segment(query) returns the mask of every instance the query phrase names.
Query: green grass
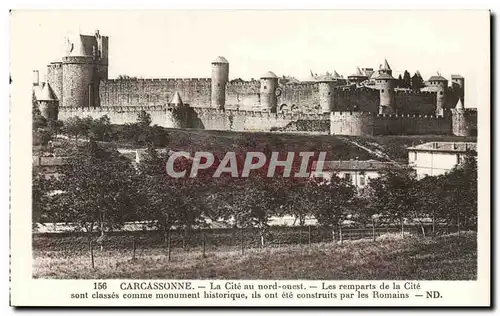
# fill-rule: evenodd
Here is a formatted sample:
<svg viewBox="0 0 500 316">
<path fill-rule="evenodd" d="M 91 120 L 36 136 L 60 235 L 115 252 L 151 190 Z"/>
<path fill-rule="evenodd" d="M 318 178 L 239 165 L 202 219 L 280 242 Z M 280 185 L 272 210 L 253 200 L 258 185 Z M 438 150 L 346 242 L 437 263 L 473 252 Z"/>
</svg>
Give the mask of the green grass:
<svg viewBox="0 0 500 316">
<path fill-rule="evenodd" d="M 96 278 L 169 279 L 256 279 L 371 280 L 393 279 L 398 280 L 471 280 L 477 278 L 477 236 L 472 231 L 458 235 L 448 235 L 432 238 L 407 237 L 402 239 L 396 235 L 381 236 L 375 243 L 368 240 L 348 241 L 342 245 L 330 243 L 318 243 L 311 246 L 303 245 L 286 246 L 278 248 L 246 249 L 243 256 L 238 248 L 208 249 L 206 258 L 202 258 L 201 248 L 197 248 L 187 252 L 177 248 L 172 251 L 172 262 L 168 261 L 165 248 L 137 249 L 135 260 L 131 260 L 132 251 L 95 250 L 95 269 L 91 269 L 89 251 L 74 253 L 58 251 L 34 250 L 33 277 L 38 278 L 85 279 Z"/>
</svg>

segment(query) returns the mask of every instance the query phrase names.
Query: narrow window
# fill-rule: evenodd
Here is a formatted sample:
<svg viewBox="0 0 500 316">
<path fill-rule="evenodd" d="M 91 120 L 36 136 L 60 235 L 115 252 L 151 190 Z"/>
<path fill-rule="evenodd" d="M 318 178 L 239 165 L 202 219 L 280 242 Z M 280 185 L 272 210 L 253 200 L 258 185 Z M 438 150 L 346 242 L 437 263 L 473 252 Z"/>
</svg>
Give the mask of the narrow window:
<svg viewBox="0 0 500 316">
<path fill-rule="evenodd" d="M 366 174 L 362 173 L 360 175 L 360 186 L 365 186 L 366 182 L 365 175 Z"/>
<path fill-rule="evenodd" d="M 345 179 L 351 182 L 352 181 L 352 177 L 350 173 L 346 173 L 345 175 Z"/>
<path fill-rule="evenodd" d="M 91 107 L 92 107 L 92 86 L 90 83 L 88 86 L 88 98 L 89 96 L 88 102 L 88 106 Z"/>
</svg>

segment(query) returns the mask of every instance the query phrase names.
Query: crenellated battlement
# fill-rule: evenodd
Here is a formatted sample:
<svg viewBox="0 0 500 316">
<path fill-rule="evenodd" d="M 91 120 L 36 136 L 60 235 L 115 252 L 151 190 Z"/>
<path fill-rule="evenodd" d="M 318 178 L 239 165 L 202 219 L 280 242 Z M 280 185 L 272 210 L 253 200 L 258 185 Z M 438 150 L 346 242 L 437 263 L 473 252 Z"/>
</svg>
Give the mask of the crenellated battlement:
<svg viewBox="0 0 500 316">
<path fill-rule="evenodd" d="M 115 83 L 137 82 L 167 82 L 165 83 L 174 82 L 200 82 L 207 83 L 211 82 L 211 78 L 125 78 L 121 79 L 116 78 L 112 79 L 109 79 L 104 82 Z"/>
<path fill-rule="evenodd" d="M 51 62 L 51 63 L 47 65 L 47 67 L 53 69 L 57 69 L 62 68 L 63 63 L 61 62 Z"/>
<path fill-rule="evenodd" d="M 200 115 L 210 115 L 233 116 L 245 117 L 260 118 L 268 119 L 270 118 L 274 118 L 286 120 L 329 120 L 329 113 L 322 114 L 318 113 L 272 113 L 267 111 L 245 110 L 239 110 L 231 109 L 223 111 L 213 108 L 193 107 L 193 110 Z"/>
<path fill-rule="evenodd" d="M 376 115 L 375 113 L 371 112 L 366 112 L 358 111 L 360 112 L 354 111 L 335 111 L 330 113 L 332 114 L 330 115 L 337 117 L 375 117 Z"/>
<path fill-rule="evenodd" d="M 395 90 L 395 94 L 398 95 L 404 95 L 421 96 L 425 96 L 434 95 L 437 93 L 437 89 L 436 91 L 429 91 L 423 90 L 425 91 L 404 90 Z"/>
<path fill-rule="evenodd" d="M 89 107 L 83 107 L 85 108 L 77 107 L 60 107 L 58 112 L 77 112 L 81 113 L 90 112 L 113 113 L 113 112 L 120 113 L 127 112 L 134 113 L 138 113 L 142 111 L 150 112 L 155 111 L 166 111 L 168 107 L 167 105 L 153 105 L 151 106 L 117 106 Z"/>
<path fill-rule="evenodd" d="M 236 81 L 234 82 L 228 82 L 227 85 L 229 87 L 259 87 L 260 83 L 259 81 Z"/>
<path fill-rule="evenodd" d="M 433 133 L 437 134 L 448 133 L 452 130 L 456 135 L 471 133 L 477 121 L 477 111 L 470 109 L 453 109 L 459 100 L 464 100 L 464 77 L 455 77 L 450 88 L 442 83 L 444 78 L 424 87 L 423 91 L 395 90 L 393 81 L 383 83 L 378 77 L 379 85 L 364 85 L 349 84 L 343 79 L 326 83 L 322 81 L 311 81 L 280 83 L 280 78 L 270 78 L 245 80 L 238 78 L 229 81 L 229 62 L 221 56 L 212 65 L 211 77 L 201 78 L 123 78 L 108 79 L 108 37 L 102 37 L 102 42 L 92 35 L 82 37 L 82 48 L 72 54 L 81 56 L 63 56 L 61 62 L 53 62 L 47 65 L 47 82 L 54 93 L 61 118 L 73 116 L 88 116 L 97 117 L 108 115 L 114 124 L 123 124 L 136 121 L 138 112 L 145 111 L 151 114 L 154 124 L 175 128 L 196 128 L 226 130 L 242 130 L 261 131 L 280 130 L 325 132 L 327 125 L 332 134 L 347 135 L 389 135 Z M 186 106 L 172 107 L 169 103 L 176 94 Z M 379 109 L 387 109 L 396 114 L 378 114 Z"/>
<path fill-rule="evenodd" d="M 402 118 L 400 119 L 415 118 L 423 119 L 421 118 L 430 119 L 445 119 L 445 117 L 441 115 L 431 115 L 411 114 L 376 114 L 377 118 L 384 118 L 397 119 Z"/>
</svg>

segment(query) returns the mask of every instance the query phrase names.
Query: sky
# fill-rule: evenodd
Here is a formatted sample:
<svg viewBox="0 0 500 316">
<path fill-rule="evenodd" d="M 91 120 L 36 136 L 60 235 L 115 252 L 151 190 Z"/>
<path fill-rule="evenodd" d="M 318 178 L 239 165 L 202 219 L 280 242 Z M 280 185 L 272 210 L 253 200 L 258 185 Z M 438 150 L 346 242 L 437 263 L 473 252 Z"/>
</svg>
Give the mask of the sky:
<svg viewBox="0 0 500 316">
<path fill-rule="evenodd" d="M 121 74 L 146 78 L 182 78 L 211 77 L 211 60 L 223 55 L 230 63 L 229 78 L 257 79 L 269 69 L 279 76 L 288 75 L 301 79 L 308 78 L 310 70 L 318 74 L 335 70 L 345 77 L 355 72 L 356 67 L 376 68 L 387 59 L 396 77 L 406 69 L 412 74 L 418 69 L 425 79 L 439 72 L 449 79 L 451 74 L 460 74 L 466 78 L 466 107 L 489 106 L 489 75 L 490 59 L 489 11 L 335 11 L 331 10 L 287 11 L 169 11 L 165 10 L 149 11 L 126 10 L 122 11 L 14 11 L 11 15 L 11 62 L 15 59 L 23 75 L 39 68 L 42 80 L 47 62 L 61 60 L 64 37 L 75 33 L 92 34 L 98 28 L 103 36 L 109 36 L 109 77 L 113 78 Z"/>
</svg>

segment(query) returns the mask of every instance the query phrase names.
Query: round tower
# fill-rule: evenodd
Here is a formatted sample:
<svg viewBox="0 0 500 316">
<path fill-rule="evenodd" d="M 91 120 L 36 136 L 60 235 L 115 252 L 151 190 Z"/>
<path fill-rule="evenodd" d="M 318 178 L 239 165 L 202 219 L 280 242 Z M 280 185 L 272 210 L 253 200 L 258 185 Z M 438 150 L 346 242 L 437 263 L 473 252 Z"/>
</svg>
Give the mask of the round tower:
<svg viewBox="0 0 500 316">
<path fill-rule="evenodd" d="M 176 91 L 173 97 L 168 106 L 166 113 L 166 117 L 164 126 L 168 128 L 184 128 L 189 126 L 188 121 L 188 116 L 187 107 L 185 107 L 179 93 Z"/>
<path fill-rule="evenodd" d="M 87 55 L 80 35 L 77 35 L 72 43 L 70 43 L 70 51 L 68 56 L 63 57 L 63 86 L 62 93 L 63 107 L 91 107 L 96 106 L 95 101 L 97 97 L 94 77 L 95 75 L 95 70 L 94 57 L 91 55 Z"/>
<path fill-rule="evenodd" d="M 62 104 L 63 84 L 63 67 L 61 62 L 51 62 L 47 67 L 47 82 L 50 86 L 54 94 L 55 98 L 58 102 Z"/>
<path fill-rule="evenodd" d="M 330 113 L 330 135 L 362 136 L 373 136 L 375 129 L 375 115 L 371 113 L 367 112 L 343 112 L 335 111 Z"/>
<path fill-rule="evenodd" d="M 318 85 L 319 101 L 322 114 L 323 113 L 331 113 L 334 109 L 334 85 L 335 81 L 331 76 L 326 75 L 320 76 L 317 80 Z"/>
<path fill-rule="evenodd" d="M 464 101 L 465 83 L 465 78 L 459 75 L 451 75 L 452 83 L 452 88 L 457 92 L 460 99 L 461 99 L 462 103 L 466 103 Z"/>
<path fill-rule="evenodd" d="M 278 78 L 273 72 L 269 71 L 260 77 L 260 92 L 261 106 L 264 110 L 268 110 L 272 113 L 276 113 L 277 103 L 277 96 L 276 94 L 278 86 Z"/>
<path fill-rule="evenodd" d="M 37 100 L 41 114 L 46 120 L 57 120 L 58 116 L 58 109 L 57 102 L 55 99 L 51 89 L 48 83 L 45 83 L 41 91 Z"/>
<path fill-rule="evenodd" d="M 212 68 L 211 91 L 211 106 L 220 109 L 224 109 L 225 103 L 225 94 L 226 86 L 228 81 L 229 69 L 229 63 L 224 57 L 220 56 L 212 62 Z"/>
<path fill-rule="evenodd" d="M 394 92 L 395 84 L 395 79 L 392 75 L 392 70 L 386 58 L 383 63 L 379 67 L 378 73 L 376 71 L 372 77 L 375 80 L 379 87 L 380 99 L 379 110 L 379 114 L 390 114 L 395 112 L 395 90 Z"/>
<path fill-rule="evenodd" d="M 446 95 L 448 83 L 447 79 L 443 77 L 439 74 L 439 73 L 435 76 L 430 77 L 428 81 L 430 85 L 436 92 L 436 112 L 435 110 L 436 115 L 444 115 L 444 111 L 446 100 Z"/>
<path fill-rule="evenodd" d="M 452 129 L 453 135 L 458 136 L 471 136 L 472 133 L 466 111 L 464 106 L 460 99 L 459 99 L 456 106 L 452 111 Z"/>
<path fill-rule="evenodd" d="M 394 92 L 395 84 L 395 79 L 391 75 L 384 73 L 379 73 L 376 79 L 380 89 L 380 99 L 379 114 L 390 114 L 395 112 L 395 90 Z"/>
</svg>

